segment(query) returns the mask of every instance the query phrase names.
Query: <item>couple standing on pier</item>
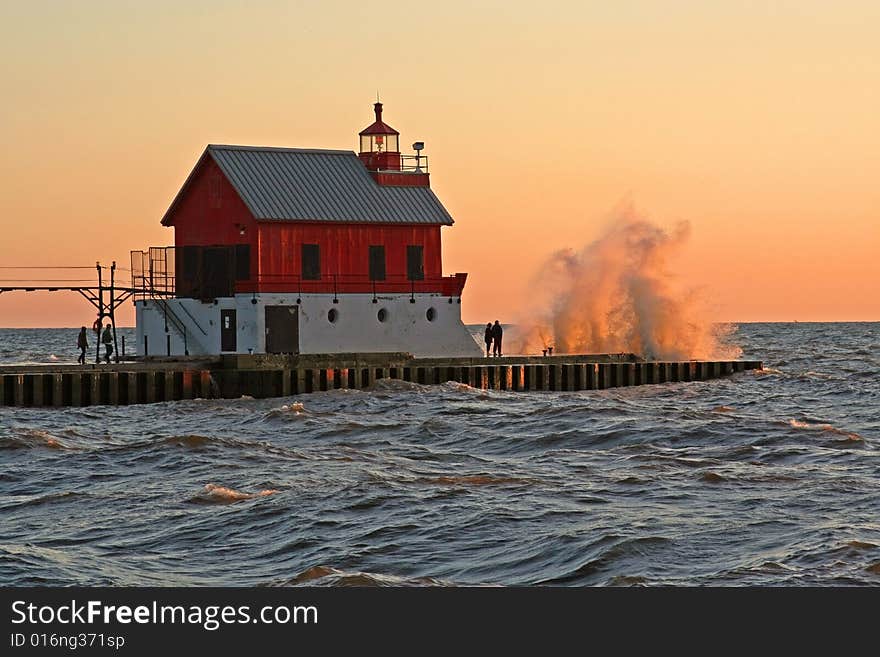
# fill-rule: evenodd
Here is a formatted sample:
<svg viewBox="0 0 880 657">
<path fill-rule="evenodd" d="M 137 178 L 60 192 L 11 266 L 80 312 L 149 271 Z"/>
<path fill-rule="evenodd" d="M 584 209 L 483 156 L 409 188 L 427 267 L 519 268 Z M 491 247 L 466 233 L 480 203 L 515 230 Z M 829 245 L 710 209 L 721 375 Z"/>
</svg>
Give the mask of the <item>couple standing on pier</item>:
<svg viewBox="0 0 880 657">
<path fill-rule="evenodd" d="M 113 337 L 111 328 L 111 324 L 107 323 L 101 336 L 101 341 L 105 346 L 106 351 L 105 358 L 107 363 L 110 363 L 110 358 L 113 351 Z M 77 346 L 81 352 L 78 358 L 78 363 L 85 365 L 86 351 L 88 348 L 87 330 L 83 325 L 77 339 Z M 97 335 L 100 331 L 100 322 L 98 319 L 93 328 Z M 101 362 L 99 357 L 98 362 Z"/>
<path fill-rule="evenodd" d="M 490 350 L 497 357 L 502 357 L 502 342 L 503 330 L 498 320 L 496 320 L 494 324 L 487 323 L 485 331 L 486 357 L 490 357 Z"/>
</svg>

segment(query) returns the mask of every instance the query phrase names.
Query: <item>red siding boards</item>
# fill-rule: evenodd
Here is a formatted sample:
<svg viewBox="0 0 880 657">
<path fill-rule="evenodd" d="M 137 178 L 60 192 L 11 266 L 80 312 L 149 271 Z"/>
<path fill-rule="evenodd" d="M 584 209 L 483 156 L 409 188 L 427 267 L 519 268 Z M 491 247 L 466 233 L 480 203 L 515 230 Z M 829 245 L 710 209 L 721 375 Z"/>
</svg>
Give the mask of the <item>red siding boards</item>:
<svg viewBox="0 0 880 657">
<path fill-rule="evenodd" d="M 452 290 L 451 296 L 456 295 L 455 285 L 450 286 L 451 280 L 442 278 L 440 225 L 395 225 L 288 222 L 259 222 L 258 227 L 259 238 L 258 255 L 261 270 L 255 288 L 261 291 L 343 292 L 372 292 L 374 288 L 369 278 L 369 246 L 384 245 L 386 258 L 386 280 L 374 283 L 377 292 L 446 292 Z M 302 244 L 318 244 L 320 248 L 321 281 L 300 281 Z M 424 247 L 424 280 L 412 282 L 407 279 L 407 246 L 419 245 Z"/>
<path fill-rule="evenodd" d="M 164 223 L 173 226 L 175 235 L 175 247 L 250 244 L 252 253 L 256 250 L 257 238 L 256 223 L 251 213 L 211 157 L 204 157 L 196 167 L 166 216 Z M 251 257 L 251 277 L 257 275 L 257 265 Z"/>
<path fill-rule="evenodd" d="M 210 156 L 206 155 L 198 163 L 162 222 L 175 228 L 175 247 L 251 244 L 251 280 L 236 282 L 237 292 L 307 292 L 336 293 L 399 292 L 438 292 L 447 296 L 460 296 L 466 275 L 442 278 L 441 234 L 439 225 L 359 224 L 287 221 L 256 221 L 236 191 Z M 320 248 L 321 281 L 301 281 L 301 244 L 318 244 Z M 410 244 L 424 246 L 424 281 L 411 282 L 407 278 L 407 248 Z M 386 280 L 373 283 L 369 278 L 369 249 L 371 245 L 384 245 L 386 256 Z"/>
<path fill-rule="evenodd" d="M 377 183 L 384 186 L 399 186 L 430 187 L 429 174 L 425 173 L 415 173 L 407 172 L 403 173 L 393 172 L 379 171 L 370 173 Z"/>
</svg>

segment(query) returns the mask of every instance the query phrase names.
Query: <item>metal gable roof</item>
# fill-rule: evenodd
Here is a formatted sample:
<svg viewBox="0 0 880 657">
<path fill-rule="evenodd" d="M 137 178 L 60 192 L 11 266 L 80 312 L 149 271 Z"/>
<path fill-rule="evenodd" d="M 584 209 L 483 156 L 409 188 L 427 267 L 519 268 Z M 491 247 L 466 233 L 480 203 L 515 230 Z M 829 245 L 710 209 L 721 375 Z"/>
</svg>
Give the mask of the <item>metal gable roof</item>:
<svg viewBox="0 0 880 657">
<path fill-rule="evenodd" d="M 215 161 L 257 220 L 451 225 L 454 221 L 429 187 L 395 187 L 378 185 L 353 151 L 210 145 L 206 151 Z"/>
</svg>

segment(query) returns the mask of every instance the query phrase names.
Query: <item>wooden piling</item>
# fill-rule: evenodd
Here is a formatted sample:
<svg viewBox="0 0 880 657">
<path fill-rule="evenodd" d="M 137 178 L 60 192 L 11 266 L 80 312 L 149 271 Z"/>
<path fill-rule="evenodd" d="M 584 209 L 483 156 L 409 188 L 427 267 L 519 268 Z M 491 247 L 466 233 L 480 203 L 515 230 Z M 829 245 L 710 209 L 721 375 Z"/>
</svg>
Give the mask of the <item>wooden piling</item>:
<svg viewBox="0 0 880 657">
<path fill-rule="evenodd" d="M 177 373 L 172 371 L 165 371 L 163 379 L 163 401 L 171 401 L 177 399 L 177 392 L 179 389 L 176 383 Z"/>
<path fill-rule="evenodd" d="M 103 401 L 101 398 L 101 372 L 96 370 L 89 375 L 89 405 L 102 405 Z"/>
<path fill-rule="evenodd" d="M 36 407 L 42 407 L 44 404 L 44 397 L 43 374 L 35 374 L 30 377 L 30 405 Z"/>
<path fill-rule="evenodd" d="M 119 373 L 115 371 L 107 373 L 108 379 L 107 383 L 108 387 L 108 403 L 111 405 L 120 405 L 120 398 Z"/>
<path fill-rule="evenodd" d="M 52 406 L 59 407 L 65 405 L 64 395 L 63 374 L 61 373 L 55 373 L 51 375 L 52 377 Z M 2 399 L 2 389 L 0 389 L 0 399 Z"/>
<path fill-rule="evenodd" d="M 571 362 L 554 357 L 519 363 L 465 360 L 454 361 L 412 360 L 404 366 L 391 362 L 387 368 L 380 363 L 334 362 L 323 358 L 312 367 L 221 367 L 213 370 L 161 365 L 131 371 L 105 367 L 78 370 L 62 365 L 63 371 L 41 370 L 4 373 L 0 367 L 0 404 L 37 407 L 54 406 L 118 405 L 212 397 L 235 398 L 245 395 L 257 398 L 275 397 L 338 389 L 358 389 L 372 387 L 378 378 L 399 378 L 425 385 L 435 385 L 450 381 L 458 381 L 483 390 L 524 391 L 577 391 L 680 381 L 685 382 L 715 378 L 762 367 L 760 361 Z"/>
<path fill-rule="evenodd" d="M 612 364 L 608 363 L 600 363 L 596 365 L 598 369 L 597 385 L 597 389 L 606 389 L 611 387 L 611 368 Z"/>
</svg>

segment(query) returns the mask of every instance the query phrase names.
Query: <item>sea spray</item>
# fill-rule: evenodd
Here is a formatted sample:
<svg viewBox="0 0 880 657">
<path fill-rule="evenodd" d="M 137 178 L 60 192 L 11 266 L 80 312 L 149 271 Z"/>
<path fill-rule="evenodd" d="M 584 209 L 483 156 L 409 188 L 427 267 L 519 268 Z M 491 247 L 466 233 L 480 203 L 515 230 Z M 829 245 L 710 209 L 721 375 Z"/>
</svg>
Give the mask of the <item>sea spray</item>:
<svg viewBox="0 0 880 657">
<path fill-rule="evenodd" d="M 668 232 L 627 210 L 618 215 L 601 236 L 578 251 L 566 249 L 554 253 L 539 269 L 532 282 L 531 299 L 538 300 L 538 306 L 527 319 L 520 318 L 519 350 L 523 353 L 534 353 L 552 345 L 558 353 L 613 353 L 630 352 L 656 359 L 735 358 L 741 354 L 740 348 L 724 343 L 730 328 L 713 324 L 704 298 L 696 289 L 680 288 L 668 268 L 669 259 L 690 237 L 690 224 L 684 221 Z"/>
</svg>

